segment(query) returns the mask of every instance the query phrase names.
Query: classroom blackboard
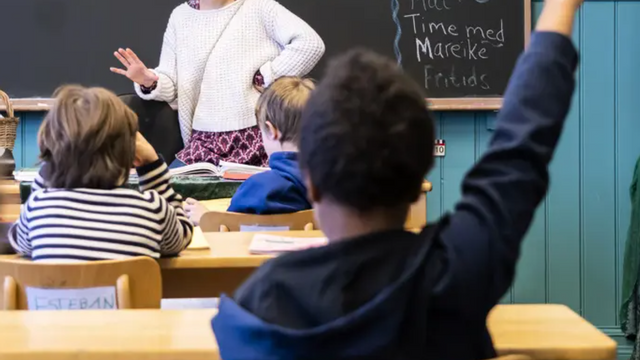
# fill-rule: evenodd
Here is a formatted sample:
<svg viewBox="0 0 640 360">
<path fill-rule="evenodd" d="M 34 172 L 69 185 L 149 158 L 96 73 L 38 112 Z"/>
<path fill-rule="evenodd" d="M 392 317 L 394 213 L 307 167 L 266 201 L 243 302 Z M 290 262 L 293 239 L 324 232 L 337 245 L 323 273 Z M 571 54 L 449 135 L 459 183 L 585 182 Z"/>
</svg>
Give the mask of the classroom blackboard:
<svg viewBox="0 0 640 360">
<path fill-rule="evenodd" d="M 311 24 L 327 43 L 327 54 L 313 74 L 320 77 L 325 62 L 333 56 L 355 46 L 370 48 L 395 60 L 419 83 L 424 86 L 429 98 L 488 97 L 499 97 L 503 94 L 512 70 L 519 55 L 523 50 L 530 31 L 530 1 L 526 0 L 282 0 L 281 3 Z"/>
<path fill-rule="evenodd" d="M 50 97 L 54 90 L 63 83 L 76 83 L 89 86 L 96 85 L 106 87 L 118 93 L 133 93 L 132 83 L 124 77 L 111 73 L 109 67 L 119 65 L 112 53 L 120 47 L 131 47 L 149 67 L 155 67 L 159 59 L 163 37 L 171 11 L 185 0 L 0 0 L 0 34 L 2 34 L 0 61 L 0 88 L 13 98 Z"/>
<path fill-rule="evenodd" d="M 282 4 L 311 24 L 323 38 L 327 47 L 326 55 L 310 76 L 319 78 L 329 58 L 353 47 L 367 47 L 391 58 L 426 89 L 429 98 L 476 98 L 501 97 L 517 57 L 524 48 L 528 34 L 529 0 L 280 0 Z M 172 9 L 184 1 L 178 0 L 1 0 L 0 7 L 3 19 L 0 23 L 0 33 L 4 34 L 0 59 L 0 87 L 14 98 L 49 97 L 55 88 L 64 82 L 104 86 L 118 93 L 132 92 L 131 82 L 108 71 L 110 66 L 118 65 L 111 53 L 119 47 L 131 47 L 150 68 L 157 65 L 164 31 Z"/>
</svg>

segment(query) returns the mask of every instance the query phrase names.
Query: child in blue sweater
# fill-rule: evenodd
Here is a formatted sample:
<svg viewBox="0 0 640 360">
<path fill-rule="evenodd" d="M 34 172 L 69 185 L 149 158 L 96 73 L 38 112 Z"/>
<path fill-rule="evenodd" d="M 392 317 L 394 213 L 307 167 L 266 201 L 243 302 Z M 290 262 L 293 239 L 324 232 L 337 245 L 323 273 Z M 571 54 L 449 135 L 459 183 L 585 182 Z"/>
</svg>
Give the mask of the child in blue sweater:
<svg viewBox="0 0 640 360">
<path fill-rule="evenodd" d="M 282 77 L 265 90 L 258 102 L 256 109 L 257 122 L 261 130 L 265 149 L 269 157 L 269 163 L 270 171 L 263 172 L 252 176 L 241 185 L 232 199 L 228 211 L 240 213 L 259 214 L 276 214 L 291 213 L 310 209 L 311 205 L 307 198 L 306 188 L 298 165 L 298 151 L 300 120 L 304 107 L 314 87 L 312 80 L 295 77 Z M 193 199 L 188 199 L 185 208 L 190 219 L 197 225 L 202 215 L 207 211 L 206 207 Z"/>
<path fill-rule="evenodd" d="M 548 167 L 560 136 L 572 100 L 578 56 L 570 38 L 575 13 L 583 0 L 547 0 L 531 42 L 514 69 L 488 150 L 463 179 L 462 197 L 451 214 L 416 235 L 402 228 L 411 203 L 419 197 L 422 180 L 434 163 L 433 152 L 434 127 L 419 85 L 402 73 L 394 62 L 367 51 L 353 51 L 334 60 L 309 101 L 303 115 L 299 159 L 319 223 L 329 240 L 328 246 L 287 254 L 265 263 L 236 293 L 233 299 L 223 296 L 213 326 L 222 359 L 390 359 L 475 360 L 496 357 L 486 322 L 489 311 L 498 303 L 513 281 L 522 241 L 549 186 Z"/>
</svg>

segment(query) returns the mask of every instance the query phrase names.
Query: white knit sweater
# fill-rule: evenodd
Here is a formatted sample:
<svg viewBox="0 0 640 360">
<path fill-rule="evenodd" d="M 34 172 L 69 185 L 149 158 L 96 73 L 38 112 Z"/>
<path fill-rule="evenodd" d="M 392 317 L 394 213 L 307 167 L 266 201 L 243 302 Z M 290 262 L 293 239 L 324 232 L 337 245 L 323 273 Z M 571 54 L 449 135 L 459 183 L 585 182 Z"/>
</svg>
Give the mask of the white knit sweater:
<svg viewBox="0 0 640 360">
<path fill-rule="evenodd" d="M 149 94 L 143 94 L 136 83 L 136 91 L 143 99 L 163 101 L 171 103 L 177 99 L 179 116 L 183 140 L 188 143 L 192 130 L 219 132 L 238 130 L 256 125 L 255 106 L 260 93 L 253 88 L 253 77 L 259 68 L 267 86 L 280 76 L 304 76 L 312 70 L 324 53 L 324 43 L 315 31 L 301 19 L 274 0 L 238 0 L 223 8 L 212 10 L 196 10 L 185 4 L 178 6 L 171 15 L 165 35 L 159 66 L 154 70 L 159 77 L 157 88 Z"/>
</svg>

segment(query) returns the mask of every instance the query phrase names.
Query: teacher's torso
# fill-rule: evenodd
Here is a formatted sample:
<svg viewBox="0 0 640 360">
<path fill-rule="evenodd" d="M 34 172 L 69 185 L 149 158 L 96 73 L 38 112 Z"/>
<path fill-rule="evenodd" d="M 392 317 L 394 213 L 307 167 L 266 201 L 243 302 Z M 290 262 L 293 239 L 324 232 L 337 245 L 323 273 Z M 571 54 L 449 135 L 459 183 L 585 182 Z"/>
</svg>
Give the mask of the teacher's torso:
<svg viewBox="0 0 640 360">
<path fill-rule="evenodd" d="M 259 1 L 251 0 L 238 0 L 225 8 L 214 10 L 196 10 L 185 4 L 180 6 L 174 11 L 176 51 L 178 92 L 192 95 L 185 98 L 197 100 L 185 101 L 178 100 L 180 111 L 193 114 L 193 130 L 217 132 L 238 130 L 256 125 L 255 114 L 255 105 L 260 94 L 253 86 L 253 76 L 259 68 L 276 57 L 281 51 L 280 46 L 271 36 L 258 6 Z M 190 64 L 185 67 L 178 64 Z"/>
</svg>

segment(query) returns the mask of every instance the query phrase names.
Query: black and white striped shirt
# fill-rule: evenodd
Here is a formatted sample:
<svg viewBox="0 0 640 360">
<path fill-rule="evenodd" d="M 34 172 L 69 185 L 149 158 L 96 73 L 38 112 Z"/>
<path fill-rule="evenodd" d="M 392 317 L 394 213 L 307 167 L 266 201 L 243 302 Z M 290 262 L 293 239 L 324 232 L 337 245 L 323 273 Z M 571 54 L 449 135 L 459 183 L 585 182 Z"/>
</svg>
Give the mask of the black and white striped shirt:
<svg viewBox="0 0 640 360">
<path fill-rule="evenodd" d="M 117 188 L 109 190 L 95 189 L 47 189 L 44 180 L 39 175 L 32 185 L 32 194 L 22 209 L 20 218 L 12 227 L 9 233 L 10 243 L 19 254 L 31 257 L 34 261 L 59 262 L 74 262 L 121 259 L 139 256 L 158 258 L 162 255 L 176 255 L 189 245 L 193 231 L 193 226 L 184 213 L 181 196 L 174 191 L 169 183 L 170 176 L 166 165 L 162 159 L 137 169 L 142 192 L 124 188 Z"/>
</svg>

